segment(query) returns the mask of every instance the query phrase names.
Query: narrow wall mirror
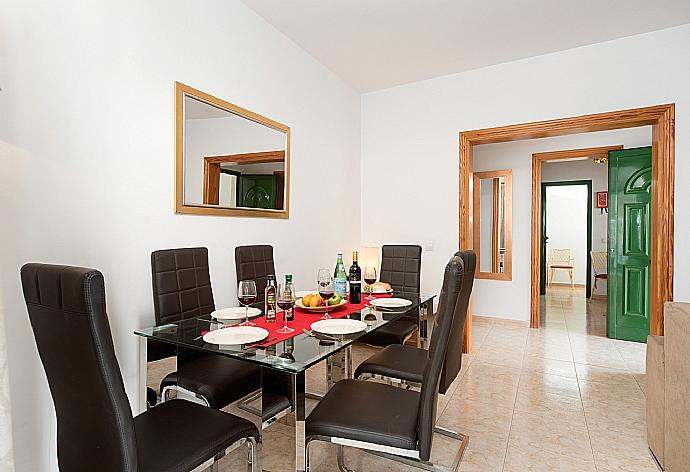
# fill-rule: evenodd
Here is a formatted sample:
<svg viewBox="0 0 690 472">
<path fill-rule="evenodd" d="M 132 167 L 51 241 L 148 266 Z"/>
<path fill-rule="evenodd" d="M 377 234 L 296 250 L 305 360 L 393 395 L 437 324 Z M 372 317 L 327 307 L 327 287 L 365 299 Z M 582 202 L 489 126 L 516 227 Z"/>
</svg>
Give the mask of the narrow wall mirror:
<svg viewBox="0 0 690 472">
<path fill-rule="evenodd" d="M 479 269 L 476 273 L 476 278 L 482 279 L 505 280 L 512 280 L 512 170 L 500 170 L 484 172 L 473 172 L 473 231 L 474 249 L 477 255 Z"/>
<path fill-rule="evenodd" d="M 229 216 L 254 216 L 280 218 L 289 218 L 290 160 L 290 128 L 282 124 L 180 83 L 175 82 L 176 162 L 175 208 L 177 213 Z"/>
</svg>

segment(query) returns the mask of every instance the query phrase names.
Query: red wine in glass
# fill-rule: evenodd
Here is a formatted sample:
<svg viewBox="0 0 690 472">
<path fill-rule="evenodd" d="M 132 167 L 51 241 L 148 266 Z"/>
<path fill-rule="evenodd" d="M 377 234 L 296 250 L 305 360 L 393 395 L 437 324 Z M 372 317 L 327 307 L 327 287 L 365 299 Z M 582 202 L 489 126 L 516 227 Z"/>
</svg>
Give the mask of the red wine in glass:
<svg viewBox="0 0 690 472">
<path fill-rule="evenodd" d="M 278 306 L 284 311 L 285 321 L 293 321 L 294 315 L 292 310 L 295 304 L 295 300 L 289 299 L 281 299 L 279 298 L 278 302 Z"/>
<path fill-rule="evenodd" d="M 247 306 L 251 305 L 256 301 L 257 297 L 255 296 L 239 296 L 238 299 L 241 304 L 245 306 Z"/>
<path fill-rule="evenodd" d="M 253 322 L 249 321 L 248 310 L 249 306 L 255 302 L 257 298 L 257 292 L 255 282 L 252 280 L 243 280 L 239 282 L 238 289 L 237 293 L 239 302 L 245 306 L 245 321 L 239 324 L 239 326 L 254 326 Z"/>
<path fill-rule="evenodd" d="M 365 283 L 368 285 L 372 285 L 376 282 L 376 278 L 365 278 Z"/>
<path fill-rule="evenodd" d="M 332 290 L 327 290 L 321 291 L 320 289 L 319 294 L 324 301 L 326 301 L 334 296 L 334 291 Z"/>
<path fill-rule="evenodd" d="M 278 298 L 277 303 L 280 308 L 283 309 L 284 326 L 277 331 L 277 333 L 284 334 L 294 333 L 295 329 L 288 326 L 288 322 L 294 320 L 294 307 L 296 299 L 293 285 L 289 282 L 282 286 L 278 284 Z"/>
</svg>

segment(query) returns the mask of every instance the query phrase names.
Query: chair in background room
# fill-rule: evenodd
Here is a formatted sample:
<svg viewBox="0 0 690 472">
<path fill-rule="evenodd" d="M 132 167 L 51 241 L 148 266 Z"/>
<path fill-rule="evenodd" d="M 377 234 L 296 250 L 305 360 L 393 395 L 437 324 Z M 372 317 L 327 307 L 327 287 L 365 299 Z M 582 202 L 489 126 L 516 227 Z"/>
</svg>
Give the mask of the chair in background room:
<svg viewBox="0 0 690 472">
<path fill-rule="evenodd" d="M 421 281 L 421 265 L 422 247 L 418 245 L 383 245 L 382 250 L 381 265 L 379 275 L 379 280 L 390 284 L 394 292 L 419 293 Z M 418 311 L 406 315 L 361 338 L 361 342 L 380 347 L 384 347 L 395 344 L 403 344 L 418 331 Z"/>
<path fill-rule="evenodd" d="M 174 390 L 200 400 L 209 407 L 219 409 L 244 398 L 240 407 L 258 415 L 258 410 L 246 406 L 258 397 L 263 380 L 261 368 L 246 362 L 215 354 L 201 353 L 191 349 L 179 351 L 177 372 L 169 374 L 161 381 L 161 400 L 166 401 L 169 391 Z M 209 316 L 216 308 L 210 279 L 207 247 L 156 250 L 152 253 L 151 258 L 155 315 L 157 325 L 193 318 Z M 283 414 L 291 408 L 290 401 L 283 394 L 271 394 L 264 387 L 262 402 L 262 416 L 265 422 Z"/>
<path fill-rule="evenodd" d="M 310 444 L 314 441 L 326 441 L 338 444 L 338 463 L 340 470 L 345 470 L 343 446 L 356 447 L 378 455 L 427 470 L 444 470 L 430 462 L 430 458 L 436 419 L 439 385 L 442 381 L 442 374 L 456 311 L 456 306 L 464 279 L 463 262 L 459 256 L 454 256 L 446 266 L 438 312 L 435 318 L 433 333 L 428 351 L 423 351 L 427 357 L 421 377 L 421 391 L 409 390 L 375 382 L 348 379 L 337 382 L 308 416 L 306 421 L 307 459 L 308 464 Z M 450 470 L 456 470 L 467 442 L 467 436 L 461 436 L 461 444 Z"/>
<path fill-rule="evenodd" d="M 171 400 L 133 417 L 114 350 L 106 309 L 104 279 L 99 271 L 85 268 L 31 263 L 21 267 L 21 277 L 24 295 L 39 354 L 47 377 L 57 416 L 57 453 L 59 469 L 64 472 L 90 470 L 113 472 L 127 471 L 170 472 L 193 469 L 213 459 L 212 470 L 217 470 L 216 460 L 225 454 L 226 449 L 248 443 L 251 454 L 252 471 L 262 470 L 258 448 L 259 431 L 253 423 L 239 417 L 183 400 Z"/>
<path fill-rule="evenodd" d="M 571 255 L 571 250 L 568 248 L 555 248 L 551 250 L 551 258 L 548 265 L 549 272 L 548 283 L 549 288 L 552 285 L 554 274 L 556 270 L 566 270 L 569 276 L 571 287 L 574 288 L 574 283 L 573 272 L 575 267 L 574 264 L 574 260 Z"/>
<path fill-rule="evenodd" d="M 591 255 L 592 267 L 594 274 L 594 284 L 591 291 L 589 300 L 591 301 L 593 295 L 597 287 L 597 281 L 601 279 L 602 280 L 607 280 L 608 263 L 608 259 L 606 251 L 591 251 Z"/>
<path fill-rule="evenodd" d="M 257 288 L 257 303 L 263 303 L 265 300 L 265 290 L 267 283 L 267 276 L 270 275 L 276 276 L 273 255 L 273 247 L 270 245 L 247 245 L 235 247 L 235 260 L 237 279 L 238 282 L 242 280 L 254 280 Z"/>
</svg>

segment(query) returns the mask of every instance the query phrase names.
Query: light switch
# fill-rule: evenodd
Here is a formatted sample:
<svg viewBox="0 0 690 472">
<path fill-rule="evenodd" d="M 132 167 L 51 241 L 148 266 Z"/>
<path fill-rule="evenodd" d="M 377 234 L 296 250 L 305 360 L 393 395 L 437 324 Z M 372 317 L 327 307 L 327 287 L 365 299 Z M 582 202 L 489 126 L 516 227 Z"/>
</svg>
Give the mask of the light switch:
<svg viewBox="0 0 690 472">
<path fill-rule="evenodd" d="M 426 241 L 424 244 L 424 250 L 428 252 L 433 252 L 434 250 L 434 242 L 432 241 Z"/>
</svg>

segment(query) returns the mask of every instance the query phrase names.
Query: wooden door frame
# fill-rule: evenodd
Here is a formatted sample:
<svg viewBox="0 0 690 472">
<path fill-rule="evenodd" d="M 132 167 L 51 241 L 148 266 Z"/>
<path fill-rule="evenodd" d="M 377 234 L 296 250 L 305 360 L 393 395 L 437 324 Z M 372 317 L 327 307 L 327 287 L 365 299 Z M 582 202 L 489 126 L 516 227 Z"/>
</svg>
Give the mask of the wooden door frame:
<svg viewBox="0 0 690 472">
<path fill-rule="evenodd" d="M 673 287 L 674 189 L 674 165 L 675 103 L 625 110 L 482 129 L 459 132 L 459 246 L 461 250 L 473 248 L 471 217 L 473 192 L 472 187 L 473 147 L 478 145 L 628 128 L 652 126 L 652 205 L 657 211 L 652 214 L 652 235 L 650 285 L 650 334 L 663 335 L 664 330 L 663 309 L 664 302 L 672 300 Z M 539 327 L 539 267 L 533 264 L 531 272 L 531 299 L 530 318 L 532 327 Z M 468 315 L 463 340 L 463 352 L 470 352 L 472 343 L 472 317 Z M 539 245 L 532 244 L 532 261 L 538 260 L 540 251 Z M 540 195 L 540 186 L 536 191 Z"/>
</svg>

